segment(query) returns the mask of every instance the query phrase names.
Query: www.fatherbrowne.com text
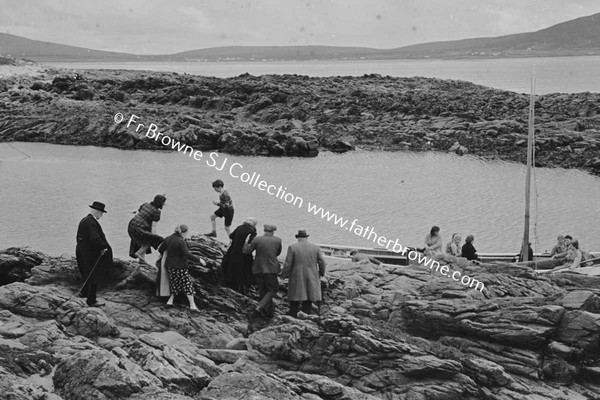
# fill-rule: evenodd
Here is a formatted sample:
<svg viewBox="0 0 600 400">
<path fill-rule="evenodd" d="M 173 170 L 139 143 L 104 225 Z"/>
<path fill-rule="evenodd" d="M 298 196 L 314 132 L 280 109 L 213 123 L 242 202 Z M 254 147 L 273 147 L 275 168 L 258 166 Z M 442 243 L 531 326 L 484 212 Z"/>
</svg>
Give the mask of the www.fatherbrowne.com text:
<svg viewBox="0 0 600 400">
<path fill-rule="evenodd" d="M 462 275 L 460 271 L 452 271 L 448 265 L 442 265 L 437 261 L 431 259 L 413 249 L 401 245 L 397 238 L 390 239 L 376 233 L 374 227 L 360 225 L 358 219 L 350 220 L 322 208 L 288 191 L 286 186 L 271 184 L 261 178 L 261 175 L 255 172 L 246 172 L 241 164 L 237 162 L 228 164 L 228 157 L 220 161 L 218 152 L 211 152 L 205 160 L 207 166 L 214 168 L 218 171 L 222 171 L 226 169 L 230 176 L 299 208 L 306 207 L 307 212 L 317 216 L 356 235 L 371 241 L 386 249 L 402 255 L 406 255 L 409 260 L 417 262 L 468 287 L 473 287 L 482 292 L 485 287 L 484 283 L 466 275 Z M 190 146 L 158 131 L 158 125 L 150 123 L 145 133 L 145 137 L 160 143 L 165 146 L 189 156 L 198 162 L 204 160 L 204 154 Z M 134 125 L 136 134 L 141 128 L 147 127 L 143 124 L 138 122 L 140 117 L 132 114 L 127 124 L 127 128 Z M 124 119 L 123 114 L 117 113 L 114 117 L 114 122 L 121 123 Z"/>
</svg>

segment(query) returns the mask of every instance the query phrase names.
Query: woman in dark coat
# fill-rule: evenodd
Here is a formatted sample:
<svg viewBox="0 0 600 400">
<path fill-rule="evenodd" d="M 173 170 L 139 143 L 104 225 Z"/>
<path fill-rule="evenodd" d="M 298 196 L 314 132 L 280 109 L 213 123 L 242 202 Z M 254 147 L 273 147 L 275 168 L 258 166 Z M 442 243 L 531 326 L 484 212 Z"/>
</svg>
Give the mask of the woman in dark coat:
<svg viewBox="0 0 600 400">
<path fill-rule="evenodd" d="M 201 264 L 201 259 L 191 253 L 184 239 L 188 232 L 188 227 L 183 224 L 176 226 L 174 233 L 166 238 L 160 245 L 158 249 L 159 253 L 167 257 L 163 261 L 168 272 L 171 295 L 167 302 L 167 307 L 172 307 L 176 295 L 180 293 L 185 293 L 187 297 L 192 311 L 199 311 L 194 301 L 194 289 L 192 279 L 188 270 L 188 260 Z"/>
<path fill-rule="evenodd" d="M 462 257 L 467 258 L 467 260 L 474 261 L 478 261 L 479 259 L 476 250 L 473 245 L 472 243 L 474 239 L 473 235 L 468 235 L 465 240 L 465 244 L 462 247 L 461 253 Z"/>
<path fill-rule="evenodd" d="M 98 221 L 106 211 L 104 203 L 94 202 L 90 207 L 90 213 L 80 221 L 77 232 L 76 241 L 76 257 L 79 270 L 85 282 L 79 296 L 86 297 L 88 306 L 101 306 L 105 304 L 97 303 L 96 294 L 98 285 L 102 284 L 109 269 L 112 265 L 113 260 L 112 249 L 108 243 L 101 227 Z"/>
<path fill-rule="evenodd" d="M 152 228 L 153 222 L 159 222 L 161 215 L 161 211 L 166 201 L 165 195 L 156 195 L 152 202 L 142 204 L 136 214 L 129 223 L 128 228 L 128 232 L 131 239 L 130 254 L 131 258 L 138 258 L 141 262 L 145 262 L 145 254 L 150 253 L 150 247 L 157 248 L 164 238 L 152 232 Z"/>
<path fill-rule="evenodd" d="M 236 228 L 230 235 L 232 242 L 223 261 L 223 270 L 225 282 L 235 290 L 246 295 L 248 287 L 252 284 L 252 272 L 253 258 L 252 254 L 243 254 L 244 245 L 251 242 L 257 234 L 256 227 L 257 219 L 250 217 L 241 225 Z"/>
</svg>

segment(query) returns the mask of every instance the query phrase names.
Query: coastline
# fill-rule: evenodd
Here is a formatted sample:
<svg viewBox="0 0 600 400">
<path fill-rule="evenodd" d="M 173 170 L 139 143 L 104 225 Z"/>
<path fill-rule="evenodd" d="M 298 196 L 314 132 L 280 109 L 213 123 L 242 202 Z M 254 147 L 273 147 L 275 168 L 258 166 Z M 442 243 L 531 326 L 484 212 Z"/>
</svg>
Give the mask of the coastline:
<svg viewBox="0 0 600 400">
<path fill-rule="evenodd" d="M 186 300 L 169 309 L 154 295 L 155 267 L 118 260 L 107 272 L 107 281 L 99 295 L 106 307 L 90 308 L 76 294 L 82 283 L 73 257 L 53 257 L 25 248 L 0 249 L 0 343 L 6 357 L 0 358 L 0 388 L 19 399 L 40 398 L 57 399 L 94 398 L 210 400 L 220 398 L 377 400 L 384 398 L 413 399 L 598 399 L 600 304 L 597 289 L 600 279 L 571 272 L 542 276 L 526 267 L 503 263 L 477 266 L 458 258 L 452 267 L 487 283 L 483 294 L 414 265 L 405 267 L 377 266 L 366 262 L 329 264 L 322 285 L 323 301 L 313 315 L 288 316 L 287 284 L 280 280 L 276 297 L 276 317 L 269 320 L 246 316 L 258 303 L 253 297 L 240 294 L 223 285 L 220 267 L 225 248 L 209 238 L 193 237 L 188 240 L 190 251 L 206 260 L 206 266 L 191 265 L 199 311 L 191 315 Z"/>
<path fill-rule="evenodd" d="M 367 150 L 448 151 L 510 161 L 525 163 L 528 96 L 476 85 L 468 82 L 427 78 L 391 78 L 373 74 L 360 77 L 337 77 L 315 78 L 297 75 L 277 75 L 253 76 L 246 74 L 233 78 L 212 78 L 184 74 L 118 70 L 62 70 L 22 63 L 18 65 L 0 65 L 0 140 L 115 147 L 122 149 L 165 149 L 162 145 L 145 139 L 142 131 L 113 121 L 114 113 L 134 114 L 156 125 L 166 134 L 202 151 L 213 150 L 242 155 L 315 157 L 320 150 L 344 152 L 359 148 Z M 574 168 L 600 174 L 600 93 L 553 94 L 536 96 L 536 166 Z"/>
</svg>

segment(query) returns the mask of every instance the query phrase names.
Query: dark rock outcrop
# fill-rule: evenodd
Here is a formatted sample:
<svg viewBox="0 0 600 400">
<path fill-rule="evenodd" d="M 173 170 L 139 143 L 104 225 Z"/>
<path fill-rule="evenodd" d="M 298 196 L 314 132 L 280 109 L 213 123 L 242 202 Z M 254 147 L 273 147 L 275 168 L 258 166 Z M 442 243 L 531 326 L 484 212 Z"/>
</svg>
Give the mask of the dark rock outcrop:
<svg viewBox="0 0 600 400">
<path fill-rule="evenodd" d="M 61 71 L 47 70 L 33 76 L 19 76 L 0 79 L 0 86 L 7 87 L 0 94 L 0 130 L 0 141 L 36 141 L 66 144 L 106 146 L 130 149 L 173 149 L 160 142 L 146 137 L 150 124 L 156 125 L 157 131 L 201 151 L 215 150 L 237 154 L 272 156 L 316 156 L 320 149 L 343 153 L 357 148 L 412 151 L 437 150 L 522 162 L 526 161 L 528 105 L 528 95 L 488 88 L 461 81 L 420 78 L 391 78 L 373 74 L 360 77 L 312 77 L 293 75 L 269 75 L 257 77 L 247 74 L 225 79 L 175 74 L 126 71 Z M 584 169 L 597 174 L 600 170 L 597 153 L 600 149 L 600 94 L 594 93 L 537 95 L 536 108 L 536 165 Z M 112 120 L 117 112 L 123 113 L 124 121 L 118 124 Z M 127 127 L 131 114 L 140 117 Z"/>
<path fill-rule="evenodd" d="M 317 315 L 300 314 L 298 320 L 284 315 L 286 283 L 281 281 L 277 302 L 277 316 L 272 320 L 248 319 L 247 314 L 256 304 L 256 299 L 222 287 L 220 265 L 225 249 L 219 242 L 202 236 L 189 239 L 190 249 L 207 261 L 207 266 L 191 266 L 200 313 L 189 313 L 186 302 L 169 310 L 154 295 L 155 267 L 118 261 L 108 283 L 100 293 L 106 307 L 89 309 L 75 294 L 81 282 L 74 259 L 49 257 L 27 249 L 9 249 L 9 265 L 29 272 L 13 275 L 17 281 L 0 286 L 0 389 L 16 399 L 224 399 L 228 398 L 337 400 L 406 399 L 600 399 L 600 337 L 600 279 L 569 272 L 545 276 L 521 266 L 500 263 L 475 266 L 460 258 L 452 258 L 449 266 L 485 284 L 484 291 L 469 288 L 422 267 L 377 266 L 367 263 L 330 264 L 323 283 L 324 300 Z"/>
</svg>

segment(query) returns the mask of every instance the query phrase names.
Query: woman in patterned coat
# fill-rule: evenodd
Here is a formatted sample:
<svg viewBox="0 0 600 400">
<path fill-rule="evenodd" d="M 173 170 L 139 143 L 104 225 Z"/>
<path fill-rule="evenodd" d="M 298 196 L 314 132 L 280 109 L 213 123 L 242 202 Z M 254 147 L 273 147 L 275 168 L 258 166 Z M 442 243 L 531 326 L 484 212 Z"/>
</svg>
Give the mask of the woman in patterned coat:
<svg viewBox="0 0 600 400">
<path fill-rule="evenodd" d="M 131 239 L 130 252 L 130 256 L 134 258 L 138 258 L 141 262 L 145 262 L 145 254 L 150 253 L 150 247 L 157 248 L 164 239 L 163 237 L 152 232 L 153 228 L 153 223 L 159 221 L 161 216 L 161 211 L 166 201 L 165 195 L 156 195 L 152 202 L 142 204 L 136 214 L 129 223 L 128 228 L 128 232 Z"/>
<path fill-rule="evenodd" d="M 171 295 L 167 302 L 167 307 L 172 307 L 175 296 L 180 293 L 185 293 L 187 297 L 192 311 L 199 311 L 194 301 L 194 295 L 195 293 L 192 280 L 188 270 L 188 260 L 198 263 L 204 263 L 201 259 L 191 253 L 184 239 L 188 232 L 188 227 L 183 224 L 176 226 L 174 233 L 166 238 L 160 245 L 158 249 L 159 253 L 166 255 L 165 265 L 169 275 L 170 291 Z"/>
</svg>

